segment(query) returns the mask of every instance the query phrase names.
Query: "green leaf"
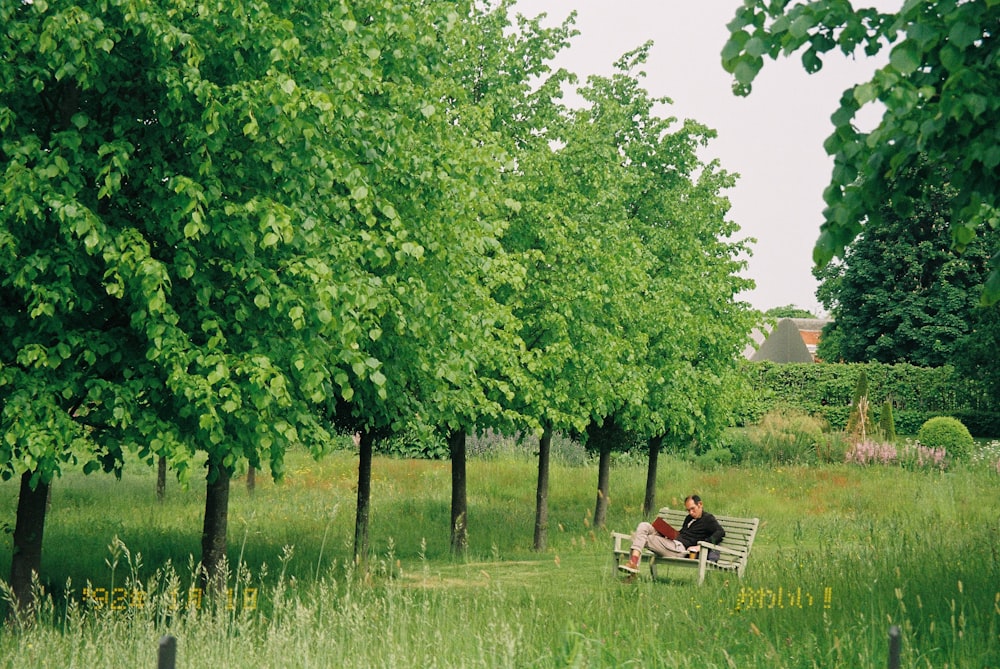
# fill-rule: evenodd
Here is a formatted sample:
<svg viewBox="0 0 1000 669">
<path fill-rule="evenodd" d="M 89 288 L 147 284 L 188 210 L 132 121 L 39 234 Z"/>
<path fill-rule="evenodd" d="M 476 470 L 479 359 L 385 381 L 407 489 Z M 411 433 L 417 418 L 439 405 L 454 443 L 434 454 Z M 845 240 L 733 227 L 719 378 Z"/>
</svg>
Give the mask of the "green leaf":
<svg viewBox="0 0 1000 669">
<path fill-rule="evenodd" d="M 980 302 L 982 306 L 993 307 L 1000 301 L 1000 269 L 992 269 L 989 274 L 986 281 L 981 295 Z"/>
<path fill-rule="evenodd" d="M 746 43 L 750 38 L 750 34 L 742 30 L 731 34 L 729 39 L 726 43 L 721 53 L 721 57 L 724 64 L 740 56 Z"/>
<path fill-rule="evenodd" d="M 803 66 L 807 73 L 813 74 L 822 69 L 823 63 L 818 53 L 814 48 L 811 47 L 804 52 L 803 53 L 802 58 Z"/>
<path fill-rule="evenodd" d="M 873 82 L 868 82 L 854 86 L 854 97 L 857 103 L 862 106 L 877 99 L 878 89 Z"/>
<path fill-rule="evenodd" d="M 951 73 L 955 73 L 964 66 L 965 57 L 964 52 L 951 43 L 946 43 L 940 51 L 940 57 L 942 65 Z"/>
<path fill-rule="evenodd" d="M 750 86 L 761 68 L 762 63 L 750 57 L 745 56 L 740 59 L 733 72 L 734 77 L 739 84 L 745 86 Z"/>
<path fill-rule="evenodd" d="M 813 251 L 813 262 L 819 267 L 825 267 L 838 251 L 834 236 L 828 231 L 822 231 L 815 244 Z"/>
<path fill-rule="evenodd" d="M 398 214 L 394 206 L 390 204 L 386 203 L 380 206 L 380 210 L 387 219 L 394 220 L 398 218 Z"/>
<path fill-rule="evenodd" d="M 949 42 L 959 49 L 964 49 L 972 45 L 975 41 L 983 38 L 983 28 L 979 25 L 963 21 L 958 21 L 950 28 L 948 36 Z"/>
<path fill-rule="evenodd" d="M 910 74 L 917 70 L 921 63 L 922 52 L 916 42 L 912 40 L 905 40 L 894 48 L 890 54 L 890 64 L 901 74 L 905 76 Z"/>
<path fill-rule="evenodd" d="M 752 56 L 757 57 L 763 56 L 767 51 L 767 46 L 763 39 L 756 36 L 747 41 L 744 49 L 746 53 Z"/>
<path fill-rule="evenodd" d="M 986 97 L 977 93 L 969 93 L 962 97 L 963 104 L 974 118 L 982 115 L 988 109 L 988 101 Z"/>
<path fill-rule="evenodd" d="M 802 14 L 793 21 L 789 27 L 789 34 L 797 40 L 800 40 L 807 36 L 810 29 L 814 27 L 815 21 L 812 15 L 808 14 Z"/>
</svg>

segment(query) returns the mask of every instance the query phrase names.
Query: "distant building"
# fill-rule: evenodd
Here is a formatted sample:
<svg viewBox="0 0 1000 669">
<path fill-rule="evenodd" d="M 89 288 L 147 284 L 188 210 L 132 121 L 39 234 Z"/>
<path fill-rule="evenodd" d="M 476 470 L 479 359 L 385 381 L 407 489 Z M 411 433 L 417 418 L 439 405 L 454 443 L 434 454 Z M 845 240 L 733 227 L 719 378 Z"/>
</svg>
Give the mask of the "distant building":
<svg viewBox="0 0 1000 669">
<path fill-rule="evenodd" d="M 745 357 L 752 361 L 795 362 L 816 362 L 816 351 L 823 327 L 832 321 L 828 319 L 783 318 L 779 320 L 772 330 L 767 327 L 753 331 L 752 335 L 758 347 L 749 347 L 744 353 Z"/>
</svg>

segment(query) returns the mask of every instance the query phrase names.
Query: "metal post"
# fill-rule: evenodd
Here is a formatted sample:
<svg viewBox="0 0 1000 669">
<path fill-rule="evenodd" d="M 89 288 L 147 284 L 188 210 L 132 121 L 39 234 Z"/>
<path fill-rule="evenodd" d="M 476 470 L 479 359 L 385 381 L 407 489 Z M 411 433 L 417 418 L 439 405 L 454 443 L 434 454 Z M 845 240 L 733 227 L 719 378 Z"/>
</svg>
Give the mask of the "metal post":
<svg viewBox="0 0 1000 669">
<path fill-rule="evenodd" d="M 175 669 L 176 661 L 176 638 L 171 635 L 164 635 L 159 639 L 158 660 L 157 669 Z"/>
<path fill-rule="evenodd" d="M 889 630 L 889 654 L 888 665 L 889 669 L 899 669 L 900 663 L 901 631 L 899 625 L 892 625 Z"/>
</svg>

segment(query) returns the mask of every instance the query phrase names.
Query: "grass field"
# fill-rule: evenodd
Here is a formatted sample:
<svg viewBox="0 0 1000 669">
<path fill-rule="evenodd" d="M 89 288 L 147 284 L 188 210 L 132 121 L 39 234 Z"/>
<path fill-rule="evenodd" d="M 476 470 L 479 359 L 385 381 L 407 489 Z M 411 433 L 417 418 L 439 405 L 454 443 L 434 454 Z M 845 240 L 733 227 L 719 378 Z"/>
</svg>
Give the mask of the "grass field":
<svg viewBox="0 0 1000 669">
<path fill-rule="evenodd" d="M 661 580 L 625 584 L 613 571 L 608 530 L 630 531 L 641 518 L 644 466 L 619 463 L 613 470 L 608 528 L 592 527 L 597 475 L 594 464 L 552 468 L 548 550 L 532 552 L 535 464 L 529 457 L 476 458 L 468 464 L 470 553 L 460 560 L 449 556 L 449 463 L 376 458 L 373 477 L 372 560 L 364 574 L 351 565 L 356 477 L 355 456 L 343 451 L 316 462 L 301 454 L 290 454 L 286 479 L 277 485 L 260 475 L 254 496 L 234 480 L 230 506 L 229 554 L 233 566 L 229 597 L 201 598 L 189 588 L 199 547 L 204 483 L 183 490 L 172 480 L 164 503 L 156 503 L 153 469 L 129 468 L 121 479 L 70 474 L 55 482 L 46 530 L 42 585 L 52 596 L 35 617 L 6 625 L 0 632 L 0 663 L 7 667 L 156 667 L 157 640 L 166 632 L 178 638 L 178 667 L 678 667 L 692 663 L 707 667 L 885 667 L 890 625 L 901 627 L 903 667 L 1000 667 L 1000 480 L 994 467 L 963 465 L 944 473 L 846 465 L 699 469 L 681 459 L 661 459 L 659 504 L 679 507 L 686 493 L 701 493 L 708 511 L 763 519 L 745 579 L 714 573 L 698 588 L 694 570 L 660 571 Z M 0 484 L 1 522 L 13 524 L 17 483 Z M 0 574 L 9 574 L 11 535 L 5 532 Z"/>
</svg>

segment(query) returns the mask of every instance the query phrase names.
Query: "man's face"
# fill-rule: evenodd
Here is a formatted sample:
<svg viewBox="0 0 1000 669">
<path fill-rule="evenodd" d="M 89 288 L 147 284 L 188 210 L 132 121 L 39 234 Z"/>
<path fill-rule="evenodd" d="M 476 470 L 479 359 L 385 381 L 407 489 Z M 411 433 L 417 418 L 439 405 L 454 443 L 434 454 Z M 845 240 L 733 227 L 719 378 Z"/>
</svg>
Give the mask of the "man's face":
<svg viewBox="0 0 1000 669">
<path fill-rule="evenodd" d="M 693 517 L 691 518 L 697 519 L 701 517 L 703 510 L 703 504 L 700 502 L 696 503 L 690 500 L 686 501 L 686 509 L 688 513 Z"/>
</svg>

